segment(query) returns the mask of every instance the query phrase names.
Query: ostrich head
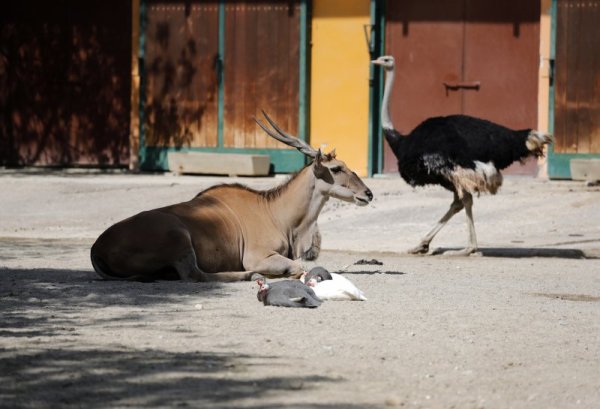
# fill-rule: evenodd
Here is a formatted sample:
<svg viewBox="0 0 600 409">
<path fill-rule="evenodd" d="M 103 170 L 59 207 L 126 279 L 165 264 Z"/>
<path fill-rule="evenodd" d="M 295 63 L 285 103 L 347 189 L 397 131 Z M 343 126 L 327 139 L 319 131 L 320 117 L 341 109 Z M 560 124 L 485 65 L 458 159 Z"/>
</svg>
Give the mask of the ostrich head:
<svg viewBox="0 0 600 409">
<path fill-rule="evenodd" d="M 377 65 L 383 66 L 386 70 L 393 70 L 394 68 L 395 62 L 394 57 L 390 56 L 382 56 L 373 61 L 372 59 L 371 63 Z"/>
</svg>

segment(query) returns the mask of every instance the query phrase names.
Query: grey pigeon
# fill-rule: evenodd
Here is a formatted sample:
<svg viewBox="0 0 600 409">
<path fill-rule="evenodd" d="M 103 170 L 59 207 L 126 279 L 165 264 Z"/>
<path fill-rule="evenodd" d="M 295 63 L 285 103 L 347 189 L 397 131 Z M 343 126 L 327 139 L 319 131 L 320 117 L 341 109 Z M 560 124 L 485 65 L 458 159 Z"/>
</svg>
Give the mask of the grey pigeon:
<svg viewBox="0 0 600 409">
<path fill-rule="evenodd" d="M 260 287 L 257 296 L 258 300 L 262 302 L 266 306 L 270 305 L 274 306 L 298 308 L 315 308 L 321 305 L 322 301 L 318 298 L 310 287 L 298 280 L 281 280 L 276 282 L 268 283 L 265 278 L 257 274 L 251 278 L 256 281 Z"/>
</svg>

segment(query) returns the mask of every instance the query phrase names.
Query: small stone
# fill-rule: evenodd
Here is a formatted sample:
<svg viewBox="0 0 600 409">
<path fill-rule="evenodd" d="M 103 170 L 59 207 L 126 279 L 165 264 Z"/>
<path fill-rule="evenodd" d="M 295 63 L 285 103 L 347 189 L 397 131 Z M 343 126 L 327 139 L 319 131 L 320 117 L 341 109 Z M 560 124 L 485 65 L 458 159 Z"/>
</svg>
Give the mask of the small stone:
<svg viewBox="0 0 600 409">
<path fill-rule="evenodd" d="M 400 399 L 393 397 L 392 397 L 385 399 L 385 401 L 384 402 L 386 406 L 399 406 L 403 404 L 403 403 Z"/>
<path fill-rule="evenodd" d="M 202 304 L 196 304 L 195 303 L 194 308 L 198 310 L 202 310 L 203 308 Z"/>
</svg>

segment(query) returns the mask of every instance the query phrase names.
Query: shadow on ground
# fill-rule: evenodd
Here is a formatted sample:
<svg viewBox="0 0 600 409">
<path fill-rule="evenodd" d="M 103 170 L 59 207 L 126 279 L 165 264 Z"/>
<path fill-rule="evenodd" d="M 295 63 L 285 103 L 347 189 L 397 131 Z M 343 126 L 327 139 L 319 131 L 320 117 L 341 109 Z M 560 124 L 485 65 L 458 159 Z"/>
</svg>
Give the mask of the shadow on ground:
<svg viewBox="0 0 600 409">
<path fill-rule="evenodd" d="M 364 271 L 340 271 L 339 273 L 343 275 L 375 275 L 379 274 L 390 275 L 394 275 L 398 276 L 407 274 L 407 273 L 399 271 L 380 270 L 366 271 L 362 270 Z"/>
<path fill-rule="evenodd" d="M 160 304 L 171 304 L 188 296 L 204 300 L 211 297 L 227 297 L 231 294 L 220 283 L 191 283 L 179 281 L 161 281 L 146 283 L 123 281 L 109 281 L 98 279 L 94 271 L 59 269 L 14 269 L 0 268 L 0 310 L 3 316 L 0 322 L 0 336 L 23 337 L 48 336 L 69 331 L 73 324 L 73 320 L 69 318 L 74 311 L 87 310 L 112 306 L 142 308 Z M 113 322 L 117 320 L 129 320 L 137 318 L 135 311 L 116 317 L 109 318 Z"/>
<path fill-rule="evenodd" d="M 478 252 L 481 256 L 488 257 L 521 258 L 529 258 L 533 257 L 552 258 L 577 259 L 586 259 L 597 258 L 579 249 L 540 248 L 501 248 L 503 247 L 491 248 L 478 248 Z M 436 248 L 430 255 L 442 255 L 444 252 L 449 251 L 462 250 L 459 248 Z"/>
<path fill-rule="evenodd" d="M 307 402 L 306 396 L 313 389 L 344 381 L 342 378 L 305 374 L 299 377 L 287 369 L 286 357 L 271 356 L 261 350 L 249 355 L 188 350 L 182 352 L 160 348 L 128 347 L 121 345 L 118 339 L 108 344 L 81 343 L 77 336 L 83 325 L 118 332 L 118 327 L 147 326 L 146 314 L 167 313 L 192 308 L 190 304 L 178 306 L 178 302 L 184 298 L 229 297 L 233 288 L 216 283 L 192 283 L 167 281 L 151 283 L 122 282 L 97 280 L 93 271 L 60 269 L 0 269 L 0 309 L 2 313 L 0 324 L 0 337 L 22 340 L 20 344 L 0 342 L 0 372 L 0 408 L 82 407 L 89 408 L 128 407 L 184 407 L 309 408 L 360 408 L 345 404 L 297 404 L 293 402 Z M 114 305 L 124 308 L 102 317 L 93 311 Z M 177 337 L 177 329 L 173 328 L 170 335 Z M 160 309 L 144 308 L 164 304 Z M 270 404 L 280 401 L 292 404 Z M 264 397 L 268 404 L 259 404 Z M 272 370 L 281 366 L 282 371 Z"/>
<path fill-rule="evenodd" d="M 259 399 L 264 395 L 285 394 L 296 392 L 308 393 L 319 384 L 325 385 L 341 380 L 320 376 L 297 377 L 293 376 L 274 376 L 266 373 L 264 377 L 250 377 L 244 374 L 253 366 L 261 365 L 261 361 L 271 366 L 276 358 L 260 355 L 254 356 L 197 352 L 178 353 L 152 349 L 144 350 L 104 349 L 85 348 L 81 349 L 46 349 L 38 351 L 0 350 L 0 407 L 72 407 L 101 408 L 129 406 L 134 407 L 226 407 L 243 399 Z M 334 404 L 309 407 L 331 408 L 352 406 Z M 284 407 L 299 408 L 303 406 L 292 405 Z"/>
</svg>

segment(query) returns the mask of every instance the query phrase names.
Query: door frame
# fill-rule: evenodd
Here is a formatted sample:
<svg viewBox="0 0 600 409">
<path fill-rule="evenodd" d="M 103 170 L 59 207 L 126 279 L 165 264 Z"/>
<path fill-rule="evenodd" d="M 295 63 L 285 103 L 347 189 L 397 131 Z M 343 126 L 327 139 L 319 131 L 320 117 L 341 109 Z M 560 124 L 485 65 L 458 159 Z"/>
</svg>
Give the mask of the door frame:
<svg viewBox="0 0 600 409">
<path fill-rule="evenodd" d="M 570 153 L 558 153 L 554 152 L 554 144 L 550 144 L 548 148 L 548 177 L 551 179 L 571 179 L 570 161 L 573 159 L 583 159 L 600 158 L 600 154 Z M 555 83 L 554 78 L 556 50 L 557 26 L 557 6 L 558 0 L 552 0 L 551 5 L 551 40 L 550 45 L 551 77 L 549 90 L 548 125 L 550 134 L 554 134 L 555 116 Z"/>
<path fill-rule="evenodd" d="M 167 154 L 171 152 L 202 152 L 252 154 L 266 154 L 270 156 L 274 172 L 279 173 L 288 173 L 297 171 L 306 164 L 306 157 L 294 149 L 246 148 L 234 148 L 224 147 L 223 129 L 224 109 L 224 74 L 222 64 L 226 60 L 225 39 L 225 6 L 226 0 L 219 0 L 218 20 L 219 28 L 218 59 L 222 63 L 218 75 L 218 143 L 216 147 L 154 147 L 145 145 L 145 103 L 146 93 L 145 54 L 147 14 L 147 0 L 139 0 L 139 41 L 138 60 L 140 81 L 139 98 L 139 147 L 138 151 L 139 159 L 139 166 L 141 170 L 169 170 Z M 307 121 L 308 104 L 309 102 L 307 93 L 309 61 L 309 38 L 310 4 L 309 0 L 300 0 L 299 60 L 298 109 L 298 138 L 304 141 L 309 140 Z"/>
<path fill-rule="evenodd" d="M 383 153 L 384 149 L 383 140 L 383 133 L 380 124 L 380 119 L 381 99 L 383 94 L 384 78 L 383 70 L 369 62 L 370 67 L 369 76 L 369 106 L 368 147 L 368 159 L 367 168 L 368 176 L 372 177 L 383 172 Z M 370 59 L 373 60 L 384 54 L 385 50 L 385 0 L 370 0 L 370 35 L 368 38 Z"/>
</svg>

